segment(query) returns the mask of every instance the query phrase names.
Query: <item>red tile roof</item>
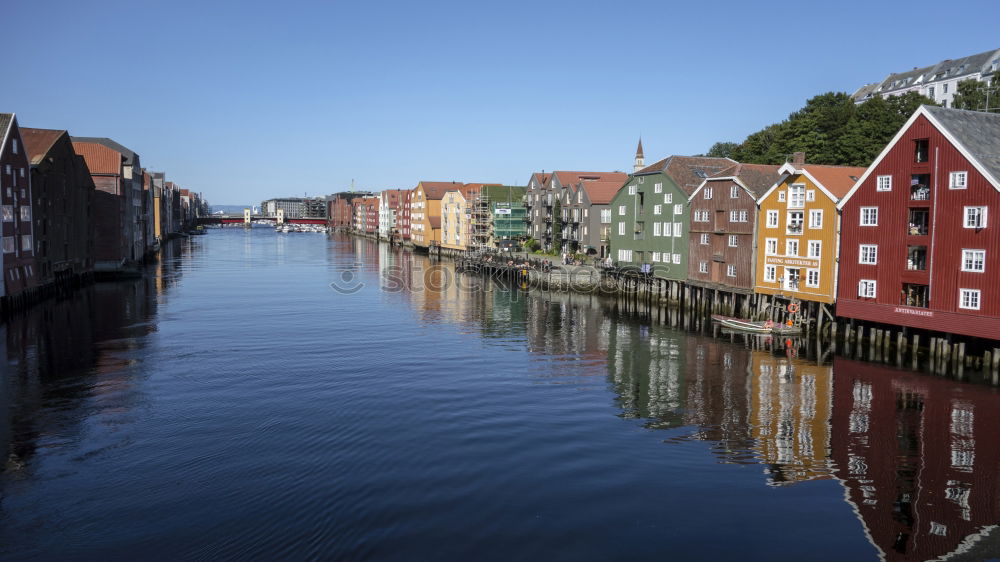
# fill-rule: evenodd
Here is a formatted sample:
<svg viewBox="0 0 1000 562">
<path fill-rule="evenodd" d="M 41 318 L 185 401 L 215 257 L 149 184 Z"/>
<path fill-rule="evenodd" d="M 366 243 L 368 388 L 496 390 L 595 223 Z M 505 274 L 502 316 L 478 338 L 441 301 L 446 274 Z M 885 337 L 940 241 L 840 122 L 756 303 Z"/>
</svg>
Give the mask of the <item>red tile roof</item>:
<svg viewBox="0 0 1000 562">
<path fill-rule="evenodd" d="M 421 181 L 419 184 L 423 189 L 425 195 L 425 199 L 432 200 L 437 200 L 441 199 L 444 193 L 449 190 L 461 189 L 465 184 L 458 182 L 431 182 Z"/>
<path fill-rule="evenodd" d="M 861 167 L 833 166 L 814 165 L 807 164 L 802 167 L 826 189 L 839 199 L 845 196 L 857 181 L 865 172 L 867 168 Z"/>
<path fill-rule="evenodd" d="M 121 153 L 100 144 L 89 142 L 72 142 L 75 152 L 84 158 L 91 173 L 92 174 L 107 174 L 120 175 L 123 156 Z"/>
<path fill-rule="evenodd" d="M 758 198 L 762 195 L 780 179 L 779 166 L 775 165 L 755 164 L 746 164 L 740 163 L 727 168 L 719 172 L 708 178 L 710 181 L 714 179 L 736 177 Z"/>
<path fill-rule="evenodd" d="M 58 139 L 64 135 L 68 135 L 67 131 L 63 130 L 37 129 L 33 128 L 21 127 L 20 131 L 30 163 L 34 165 L 40 163 Z"/>
<path fill-rule="evenodd" d="M 586 192 L 591 204 L 608 204 L 624 184 L 624 181 L 585 181 L 580 184 Z"/>
</svg>

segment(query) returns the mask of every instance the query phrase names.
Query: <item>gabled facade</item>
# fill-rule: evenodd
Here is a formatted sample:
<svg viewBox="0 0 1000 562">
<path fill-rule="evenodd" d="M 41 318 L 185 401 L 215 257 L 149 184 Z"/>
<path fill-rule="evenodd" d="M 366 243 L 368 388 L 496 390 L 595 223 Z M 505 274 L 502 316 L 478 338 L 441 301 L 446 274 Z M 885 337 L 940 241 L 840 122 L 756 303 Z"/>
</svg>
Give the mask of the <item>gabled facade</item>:
<svg viewBox="0 0 1000 562">
<path fill-rule="evenodd" d="M 525 203 L 529 217 L 529 230 L 528 235 L 538 241 L 546 249 L 552 248 L 555 241 L 555 234 L 553 230 L 553 221 L 556 203 L 558 201 L 560 209 L 573 205 L 581 183 L 598 182 L 611 182 L 621 184 L 628 176 L 621 172 L 595 172 L 557 171 L 550 174 L 533 174 L 529 182 Z M 574 236 L 571 230 L 564 233 L 563 238 L 573 245 Z M 567 222 L 563 220 L 563 227 L 567 227 Z M 572 219 L 570 214 L 567 220 Z"/>
<path fill-rule="evenodd" d="M 660 278 L 675 280 L 687 279 L 690 219 L 687 209 L 688 198 L 705 179 L 736 164 L 733 160 L 726 158 L 671 156 L 642 169 L 628 179 L 610 202 L 611 225 L 610 236 L 610 257 L 620 267 L 636 267 L 647 271 Z"/>
<path fill-rule="evenodd" d="M 919 108 L 842 201 L 841 269 L 838 296 L 838 316 L 1000 340 L 1000 229 L 997 225 L 1000 218 L 1000 115 L 928 106 Z"/>
<path fill-rule="evenodd" d="M 465 185 L 458 182 L 435 182 L 421 181 L 413 190 L 410 203 L 411 235 L 411 241 L 415 247 L 425 249 L 440 245 L 441 241 L 441 199 L 446 191 L 457 189 Z"/>
<path fill-rule="evenodd" d="M 618 192 L 624 178 L 605 181 L 586 181 L 578 183 L 575 190 L 571 193 L 572 201 L 567 207 L 566 217 L 564 221 L 567 231 L 564 238 L 570 242 L 569 250 L 601 258 L 607 258 L 611 223 L 610 203 Z"/>
<path fill-rule="evenodd" d="M 757 223 L 757 199 L 780 179 L 777 165 L 736 164 L 704 180 L 689 198 L 687 208 L 690 224 L 688 277 L 691 284 L 709 287 L 721 287 L 749 292 L 753 292 L 755 263 L 755 230 Z"/>
<path fill-rule="evenodd" d="M 838 241 L 838 220 L 837 203 L 864 172 L 865 168 L 810 165 L 801 163 L 805 157 L 798 152 L 796 161 L 783 165 L 779 170 L 782 178 L 758 200 L 756 269 L 755 274 L 755 292 L 784 298 L 832 304 L 836 296 Z"/>
<path fill-rule="evenodd" d="M 110 139 L 87 137 L 71 137 L 76 152 L 84 157 L 96 188 L 94 206 L 95 234 L 95 271 L 115 271 L 130 263 L 141 261 L 145 252 L 143 231 L 144 223 L 142 215 L 143 203 L 142 175 L 139 156 L 132 151 Z"/>
<path fill-rule="evenodd" d="M 69 134 L 61 130 L 22 128 L 21 132 L 31 167 L 31 184 L 34 202 L 35 256 L 39 285 L 92 272 L 94 243 L 93 222 L 94 185 L 84 159 L 75 152 Z"/>
<path fill-rule="evenodd" d="M 407 190 L 386 190 L 378 194 L 379 204 L 379 221 L 378 230 L 379 238 L 386 240 L 401 238 L 400 226 L 401 220 L 401 210 L 404 198 L 403 194 L 410 192 Z"/>
<path fill-rule="evenodd" d="M 471 236 L 471 229 L 470 202 L 462 188 L 446 191 L 442 199 L 441 224 L 441 247 L 449 249 L 463 251 L 467 249 Z"/>
<path fill-rule="evenodd" d="M 4 275 L 0 285 L 0 297 L 14 297 L 38 284 L 35 263 L 33 217 L 33 196 L 30 183 L 31 178 L 29 160 L 15 114 L 0 112 L 0 271 Z"/>
<path fill-rule="evenodd" d="M 948 59 L 933 65 L 891 74 L 880 82 L 863 86 L 852 95 L 856 103 L 861 103 L 877 95 L 885 98 L 910 92 L 916 92 L 950 108 L 959 82 L 966 80 L 984 81 L 991 78 L 995 80 L 1000 70 L 1000 49 L 984 52 L 956 59 Z"/>
</svg>

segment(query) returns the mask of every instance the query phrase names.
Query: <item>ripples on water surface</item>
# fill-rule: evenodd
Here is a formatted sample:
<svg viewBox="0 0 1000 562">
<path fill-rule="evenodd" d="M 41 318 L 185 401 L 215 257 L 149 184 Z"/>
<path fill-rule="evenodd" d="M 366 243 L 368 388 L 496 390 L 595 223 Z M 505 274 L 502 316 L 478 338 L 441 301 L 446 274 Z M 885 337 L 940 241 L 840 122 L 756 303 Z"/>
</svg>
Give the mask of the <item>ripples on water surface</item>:
<svg viewBox="0 0 1000 562">
<path fill-rule="evenodd" d="M 926 559 L 958 553 L 969 559 L 1000 556 L 996 438 L 998 402 L 995 389 L 845 360 L 821 365 L 628 317 L 609 303 L 586 297 L 450 287 L 438 292 L 423 288 L 455 276 L 448 262 L 433 274 L 427 258 L 344 237 L 230 229 L 176 243 L 143 281 L 95 284 L 69 302 L 49 302 L 0 327 L 4 379 L 0 389 L 0 442 L 7 452 L 0 488 L 0 553 L 5 558 L 273 558 L 499 560 L 765 559 L 769 560 Z"/>
</svg>

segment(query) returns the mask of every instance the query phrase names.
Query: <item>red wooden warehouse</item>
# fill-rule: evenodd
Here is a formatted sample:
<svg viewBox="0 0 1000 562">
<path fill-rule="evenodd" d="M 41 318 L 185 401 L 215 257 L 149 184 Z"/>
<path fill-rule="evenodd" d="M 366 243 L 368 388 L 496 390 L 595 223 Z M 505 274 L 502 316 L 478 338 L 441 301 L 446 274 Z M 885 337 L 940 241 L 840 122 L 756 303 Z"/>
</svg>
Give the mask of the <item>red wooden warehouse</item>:
<svg viewBox="0 0 1000 562">
<path fill-rule="evenodd" d="M 1000 227 L 1000 115 L 928 106 L 919 108 L 839 204 L 842 214 L 837 314 L 842 317 L 1000 340 Z"/>
</svg>

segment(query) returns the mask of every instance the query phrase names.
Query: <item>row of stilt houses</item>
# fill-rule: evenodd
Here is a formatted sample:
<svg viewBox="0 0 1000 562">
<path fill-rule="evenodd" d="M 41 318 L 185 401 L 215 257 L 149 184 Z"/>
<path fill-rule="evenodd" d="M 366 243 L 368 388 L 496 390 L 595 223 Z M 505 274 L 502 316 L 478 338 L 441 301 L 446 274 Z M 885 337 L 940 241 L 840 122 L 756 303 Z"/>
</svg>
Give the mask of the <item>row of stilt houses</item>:
<svg viewBox="0 0 1000 562">
<path fill-rule="evenodd" d="M 13 113 L 0 113 L 0 274 L 0 314 L 6 314 L 41 296 L 73 287 L 98 276 L 111 277 L 137 275 L 142 264 L 156 253 L 162 241 L 185 232 L 208 207 L 199 195 L 167 181 L 164 172 L 152 172 L 142 167 L 139 154 L 109 138 L 72 136 L 65 130 L 22 127 Z"/>
<path fill-rule="evenodd" d="M 808 332 L 853 344 L 864 339 L 884 352 L 928 349 L 935 360 L 958 361 L 966 341 L 989 353 L 969 362 L 1000 361 L 1000 281 L 1000 115 L 922 105 L 868 168 L 809 164 L 807 153 L 793 153 L 783 165 L 744 164 L 727 158 L 670 156 L 646 166 L 640 140 L 632 172 L 533 172 L 526 187 L 421 181 L 414 189 L 379 193 L 344 193 L 330 198 L 330 226 L 412 246 L 419 251 L 460 255 L 481 255 L 502 250 L 509 239 L 579 263 L 599 265 L 604 275 L 617 277 L 631 292 L 693 308 L 748 318 L 800 323 Z"/>
</svg>

